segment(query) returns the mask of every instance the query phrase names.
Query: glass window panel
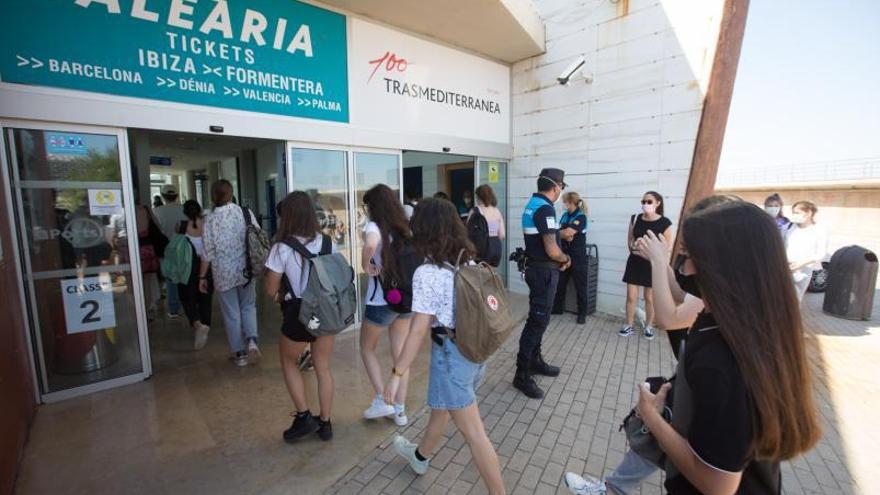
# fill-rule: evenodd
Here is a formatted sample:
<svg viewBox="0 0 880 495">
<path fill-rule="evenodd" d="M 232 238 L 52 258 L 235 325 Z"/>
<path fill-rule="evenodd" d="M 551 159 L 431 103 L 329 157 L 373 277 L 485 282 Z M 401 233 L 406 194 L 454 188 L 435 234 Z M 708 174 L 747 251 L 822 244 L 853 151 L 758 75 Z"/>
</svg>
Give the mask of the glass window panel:
<svg viewBox="0 0 880 495">
<path fill-rule="evenodd" d="M 478 184 L 489 184 L 493 189 L 498 202 L 498 207 L 505 221 L 506 232 L 511 232 L 506 222 L 508 221 L 507 197 L 507 162 L 487 160 L 479 160 L 479 177 Z M 507 259 L 508 247 L 508 240 L 505 238 L 502 242 L 502 258 L 498 268 L 498 272 L 506 283 L 510 263 Z"/>
</svg>

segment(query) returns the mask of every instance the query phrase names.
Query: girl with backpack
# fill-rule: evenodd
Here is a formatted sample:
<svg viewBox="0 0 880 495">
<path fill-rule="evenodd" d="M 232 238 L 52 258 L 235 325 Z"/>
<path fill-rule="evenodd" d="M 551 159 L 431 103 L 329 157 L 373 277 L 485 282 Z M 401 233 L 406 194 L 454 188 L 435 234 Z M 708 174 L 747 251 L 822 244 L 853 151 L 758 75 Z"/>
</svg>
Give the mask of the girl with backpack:
<svg viewBox="0 0 880 495">
<path fill-rule="evenodd" d="M 468 231 L 470 240 L 474 243 L 478 253 L 478 261 L 484 261 L 494 267 L 498 267 L 502 258 L 503 246 L 503 241 L 506 236 L 503 215 L 497 206 L 498 204 L 496 196 L 491 186 L 487 184 L 482 184 L 475 191 L 477 202 L 476 207 L 472 209 L 467 220 Z"/>
<path fill-rule="evenodd" d="M 179 233 L 185 236 L 191 246 L 192 255 L 190 279 L 184 284 L 178 284 L 178 292 L 186 315 L 194 332 L 194 350 L 200 350 L 206 345 L 211 323 L 213 290 L 210 269 L 207 274 L 208 289 L 205 293 L 199 292 L 199 266 L 204 254 L 204 243 L 202 238 L 203 224 L 202 208 L 196 200 L 188 200 L 183 205 L 183 213 L 188 218 L 179 225 Z"/>
<path fill-rule="evenodd" d="M 680 289 L 705 301 L 705 310 L 700 313 L 688 333 L 673 384 L 665 384 L 654 394 L 647 383 L 639 387 L 638 415 L 664 455 L 665 489 L 671 495 L 706 493 L 763 495 L 781 493 L 780 462 L 801 456 L 817 443 L 820 432 L 798 301 L 790 276 L 784 246 L 775 221 L 758 207 L 740 200 L 723 200 L 689 215 L 681 226 L 683 261 L 674 274 Z M 638 489 L 632 481 L 657 468 L 628 454 L 618 470 L 625 468 L 630 474 L 614 483 L 568 473 L 564 481 L 575 495 L 622 494 Z M 655 268 L 668 266 L 668 246 L 652 231 L 636 241 L 635 249 L 647 257 Z M 661 416 L 669 392 L 671 391 L 671 421 Z"/>
<path fill-rule="evenodd" d="M 418 267 L 413 278 L 412 311 L 412 329 L 395 359 L 391 377 L 385 388 L 386 400 L 394 397 L 411 365 L 417 356 L 427 333 L 431 335 L 431 361 L 427 399 L 427 403 L 431 411 L 429 422 L 421 442 L 417 445 L 398 435 L 394 440 L 395 451 L 408 461 L 411 468 L 419 475 L 427 473 L 431 454 L 442 439 L 450 417 L 465 439 L 478 470 L 490 493 L 494 495 L 505 493 L 498 457 L 484 427 L 476 401 L 475 391 L 485 373 L 485 365 L 468 361 L 457 347 L 454 330 L 456 318 L 455 281 L 454 267 L 464 250 L 464 260 L 474 259 L 476 253 L 467 236 L 466 228 L 460 220 L 455 206 L 446 200 L 427 199 L 417 204 L 412 220 L 413 238 L 416 249 L 428 262 Z"/>
<path fill-rule="evenodd" d="M 266 263 L 265 286 L 267 294 L 281 303 L 283 318 L 281 331 L 283 336 L 279 342 L 280 358 L 286 386 L 296 409 L 292 425 L 282 435 L 286 442 L 292 442 L 316 432 L 323 441 L 332 439 L 331 413 L 334 384 L 330 364 L 335 335 L 313 336 L 298 318 L 303 295 L 309 276 L 309 265 L 293 246 L 301 246 L 314 255 L 335 253 L 335 247 L 330 238 L 321 233 L 314 204 L 307 192 L 295 191 L 286 196 L 278 205 L 280 223 L 276 236 L 276 242 L 272 247 Z M 305 349 L 310 346 L 317 380 L 320 411 L 317 418 L 313 416 L 308 406 L 302 374 L 298 362 Z"/>
<path fill-rule="evenodd" d="M 403 376 L 396 394 L 387 401 L 383 399 L 383 372 L 376 353 L 377 343 L 383 330 L 388 329 L 392 355 L 397 357 L 410 330 L 410 313 L 394 311 L 386 300 L 383 280 L 402 278 L 399 257 L 412 238 L 408 219 L 396 193 L 386 185 L 380 184 L 368 189 L 363 198 L 369 220 L 364 227 L 364 245 L 361 259 L 363 271 L 369 276 L 366 298 L 366 305 L 360 338 L 361 356 L 375 394 L 373 402 L 362 414 L 367 420 L 390 416 L 399 427 L 408 423 L 405 408 L 405 403 L 408 384 L 408 374 Z"/>
</svg>

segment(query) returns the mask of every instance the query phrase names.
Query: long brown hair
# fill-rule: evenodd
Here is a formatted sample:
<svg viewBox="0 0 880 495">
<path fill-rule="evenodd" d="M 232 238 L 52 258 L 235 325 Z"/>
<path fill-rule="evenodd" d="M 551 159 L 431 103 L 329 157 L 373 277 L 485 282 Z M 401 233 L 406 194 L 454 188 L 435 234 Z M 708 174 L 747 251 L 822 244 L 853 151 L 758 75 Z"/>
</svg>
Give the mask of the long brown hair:
<svg viewBox="0 0 880 495">
<path fill-rule="evenodd" d="M 224 206 L 232 201 L 233 196 L 234 196 L 232 183 L 227 180 L 221 179 L 212 184 L 212 200 L 215 207 L 219 207 Z"/>
<path fill-rule="evenodd" d="M 276 240 L 280 242 L 292 236 L 304 238 L 306 244 L 314 240 L 320 228 L 313 200 L 309 194 L 303 191 L 293 191 L 278 203 L 276 210 L 280 218 L 279 228 L 276 234 Z"/>
<path fill-rule="evenodd" d="M 461 251 L 465 250 L 462 261 L 470 260 L 475 256 L 476 250 L 468 238 L 466 228 L 460 217 L 456 208 L 452 203 L 446 200 L 434 198 L 421 200 L 416 206 L 411 220 L 412 224 L 413 240 L 417 252 L 435 264 L 440 265 L 445 262 L 455 264 Z"/>
<path fill-rule="evenodd" d="M 753 452 L 757 459 L 788 460 L 813 447 L 821 435 L 812 393 L 811 375 L 806 355 L 800 312 L 782 240 L 774 221 L 758 207 L 740 200 L 725 200 L 692 213 L 684 220 L 682 228 L 683 241 L 697 271 L 695 277 L 703 297 L 719 325 L 719 332 L 733 352 L 751 398 L 754 423 Z"/>
<path fill-rule="evenodd" d="M 412 237 L 408 220 L 404 209 L 398 198 L 398 194 L 385 184 L 378 184 L 370 189 L 364 194 L 363 201 L 367 207 L 370 220 L 376 223 L 379 228 L 382 244 L 382 268 L 394 277 L 398 278 L 397 265 L 394 261 L 400 253 L 403 246 L 409 242 Z"/>
<path fill-rule="evenodd" d="M 476 188 L 475 193 L 476 197 L 482 202 L 484 206 L 491 207 L 497 207 L 498 202 L 494 191 L 490 185 L 486 184 L 482 184 Z"/>
</svg>

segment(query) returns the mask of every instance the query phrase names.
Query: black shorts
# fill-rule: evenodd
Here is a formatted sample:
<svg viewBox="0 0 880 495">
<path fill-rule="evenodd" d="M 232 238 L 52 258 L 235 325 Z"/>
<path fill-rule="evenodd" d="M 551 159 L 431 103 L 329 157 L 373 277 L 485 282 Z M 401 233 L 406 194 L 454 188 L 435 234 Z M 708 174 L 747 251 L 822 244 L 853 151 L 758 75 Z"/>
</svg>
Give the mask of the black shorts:
<svg viewBox="0 0 880 495">
<path fill-rule="evenodd" d="M 315 341 L 316 337 L 309 332 L 306 328 L 299 320 L 299 314 L 302 301 L 299 297 L 283 302 L 281 306 L 283 315 L 283 321 L 281 330 L 283 335 L 294 342 L 303 342 L 310 343 Z"/>
</svg>

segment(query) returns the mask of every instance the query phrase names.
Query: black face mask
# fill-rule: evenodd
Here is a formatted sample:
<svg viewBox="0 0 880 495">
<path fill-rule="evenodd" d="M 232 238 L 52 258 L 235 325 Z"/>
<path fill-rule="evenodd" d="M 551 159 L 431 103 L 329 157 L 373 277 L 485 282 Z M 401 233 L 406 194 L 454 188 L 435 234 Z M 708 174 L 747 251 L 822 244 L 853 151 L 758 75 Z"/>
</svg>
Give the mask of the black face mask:
<svg viewBox="0 0 880 495">
<path fill-rule="evenodd" d="M 678 270 L 674 270 L 676 281 L 682 290 L 698 298 L 702 298 L 700 290 L 694 275 L 684 275 Z"/>
</svg>

